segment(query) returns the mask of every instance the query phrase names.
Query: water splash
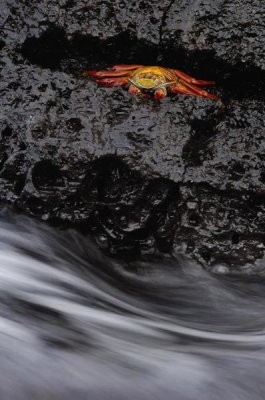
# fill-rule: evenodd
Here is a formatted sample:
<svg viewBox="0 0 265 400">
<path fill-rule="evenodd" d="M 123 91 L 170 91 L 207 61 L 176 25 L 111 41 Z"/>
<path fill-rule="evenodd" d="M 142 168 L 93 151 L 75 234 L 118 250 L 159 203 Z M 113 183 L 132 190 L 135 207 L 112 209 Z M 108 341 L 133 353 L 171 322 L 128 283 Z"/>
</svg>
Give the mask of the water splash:
<svg viewBox="0 0 265 400">
<path fill-rule="evenodd" d="M 184 258 L 167 258 L 150 262 L 118 263 L 103 256 L 90 241 L 73 231 L 63 232 L 37 224 L 21 216 L 16 217 L 2 211 L 0 218 L 0 299 L 1 303 L 0 324 L 0 400 L 28 400 L 47 399 L 51 400 L 94 399 L 104 400 L 145 399 L 222 400 L 226 398 L 233 400 L 263 399 L 265 362 L 264 261 L 260 263 L 259 277 L 249 279 L 241 278 L 216 277 Z"/>
</svg>

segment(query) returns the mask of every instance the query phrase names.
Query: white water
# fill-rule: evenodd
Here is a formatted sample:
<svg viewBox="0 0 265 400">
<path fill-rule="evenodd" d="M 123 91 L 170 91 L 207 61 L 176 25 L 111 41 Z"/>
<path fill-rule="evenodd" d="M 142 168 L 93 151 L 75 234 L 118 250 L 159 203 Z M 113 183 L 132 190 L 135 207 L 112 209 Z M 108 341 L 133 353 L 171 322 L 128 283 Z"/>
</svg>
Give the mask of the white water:
<svg viewBox="0 0 265 400">
<path fill-rule="evenodd" d="M 120 264 L 106 258 L 86 239 L 73 232 L 64 233 L 38 225 L 23 217 L 13 217 L 2 211 L 0 222 L 0 400 L 174 400 L 264 400 L 265 386 L 265 289 L 263 279 L 265 263 L 260 262 L 258 279 L 220 279 L 203 270 L 200 266 L 181 259 L 166 258 L 156 263 Z"/>
</svg>

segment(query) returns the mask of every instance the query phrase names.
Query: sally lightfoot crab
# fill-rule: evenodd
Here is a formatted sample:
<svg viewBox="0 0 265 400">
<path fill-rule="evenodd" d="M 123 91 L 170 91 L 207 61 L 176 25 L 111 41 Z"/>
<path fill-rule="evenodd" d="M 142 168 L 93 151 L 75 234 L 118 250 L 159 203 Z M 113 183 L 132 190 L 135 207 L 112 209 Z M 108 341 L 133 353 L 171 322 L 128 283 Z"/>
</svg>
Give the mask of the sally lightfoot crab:
<svg viewBox="0 0 265 400">
<path fill-rule="evenodd" d="M 209 81 L 199 80 L 194 78 L 179 70 L 166 68 L 155 66 L 129 65 L 120 64 L 122 65 L 114 65 L 111 69 L 100 71 L 85 71 L 82 75 L 93 77 L 97 83 L 110 87 L 117 86 L 128 87 L 128 92 L 150 98 L 161 99 L 166 97 L 168 93 L 188 94 L 194 96 L 207 98 L 218 101 L 220 98 L 213 94 L 209 93 L 200 87 L 206 85 L 214 85 L 215 81 Z"/>
</svg>

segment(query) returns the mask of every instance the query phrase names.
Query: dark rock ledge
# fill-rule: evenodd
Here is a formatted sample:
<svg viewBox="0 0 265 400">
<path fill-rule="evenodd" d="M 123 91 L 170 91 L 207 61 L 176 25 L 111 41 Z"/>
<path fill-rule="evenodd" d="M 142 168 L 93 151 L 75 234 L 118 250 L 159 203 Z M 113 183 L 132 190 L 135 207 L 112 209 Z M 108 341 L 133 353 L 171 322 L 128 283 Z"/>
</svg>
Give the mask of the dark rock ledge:
<svg viewBox="0 0 265 400">
<path fill-rule="evenodd" d="M 53 224 L 78 227 L 85 233 L 93 233 L 101 247 L 115 255 L 136 255 L 175 251 L 188 253 L 207 266 L 228 264 L 237 269 L 264 256 L 265 240 L 265 139 L 265 94 L 264 21 L 265 3 L 258 1 L 217 0 L 179 1 L 41 1 L 37 4 L 27 1 L 4 0 L 0 8 L 0 133 L 0 195 L 3 203 L 13 204 L 15 208 Z M 226 107 L 222 109 L 212 101 L 183 96 L 169 97 L 159 103 L 133 97 L 119 88 L 105 89 L 82 77 L 81 72 L 88 68 L 102 68 L 117 62 L 173 66 L 201 78 L 217 80 L 217 88 L 213 89 L 222 96 Z"/>
</svg>

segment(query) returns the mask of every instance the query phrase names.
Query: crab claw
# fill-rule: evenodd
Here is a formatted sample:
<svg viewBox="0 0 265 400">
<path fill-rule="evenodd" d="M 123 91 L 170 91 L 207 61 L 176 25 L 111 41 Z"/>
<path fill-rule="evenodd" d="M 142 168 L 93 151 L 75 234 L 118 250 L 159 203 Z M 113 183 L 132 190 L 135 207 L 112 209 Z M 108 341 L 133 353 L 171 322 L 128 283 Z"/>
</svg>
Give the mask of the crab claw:
<svg viewBox="0 0 265 400">
<path fill-rule="evenodd" d="M 154 99 L 159 100 L 167 96 L 167 92 L 166 88 L 160 88 L 156 90 L 154 94 Z"/>
<path fill-rule="evenodd" d="M 128 91 L 130 94 L 140 95 L 142 94 L 141 90 L 136 87 L 137 86 L 131 85 L 130 84 Z"/>
<path fill-rule="evenodd" d="M 145 98 L 150 98 L 151 96 L 147 94 L 142 92 L 140 89 L 133 85 L 130 85 L 128 91 L 131 95 L 132 94 L 144 97 Z"/>
</svg>

